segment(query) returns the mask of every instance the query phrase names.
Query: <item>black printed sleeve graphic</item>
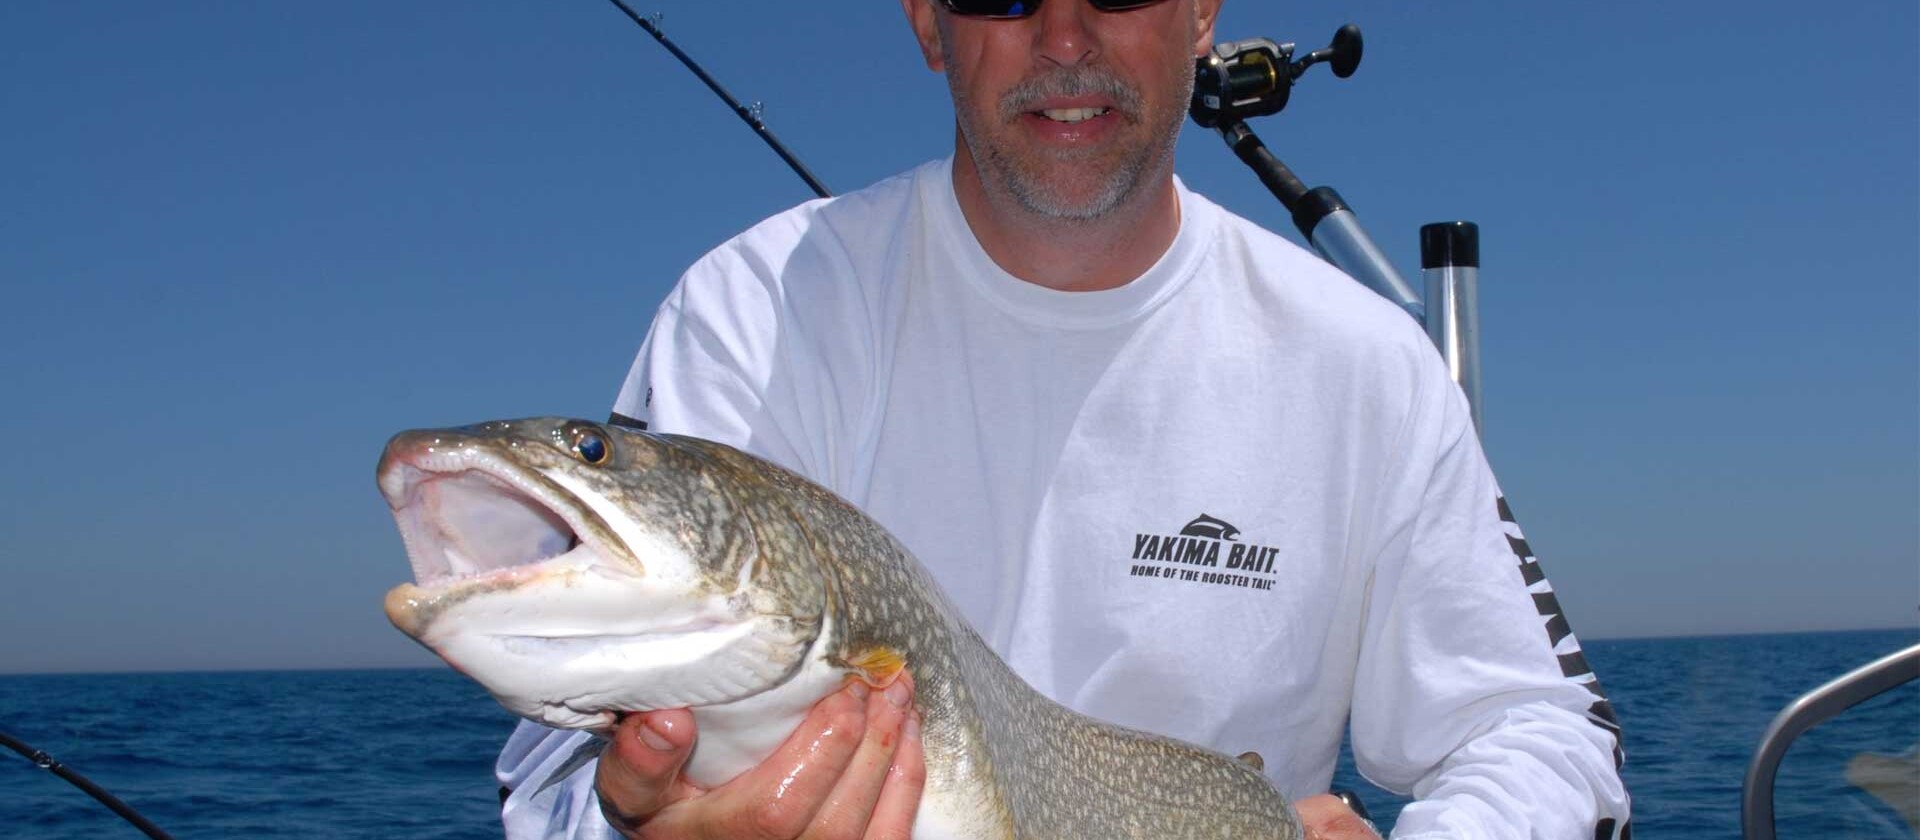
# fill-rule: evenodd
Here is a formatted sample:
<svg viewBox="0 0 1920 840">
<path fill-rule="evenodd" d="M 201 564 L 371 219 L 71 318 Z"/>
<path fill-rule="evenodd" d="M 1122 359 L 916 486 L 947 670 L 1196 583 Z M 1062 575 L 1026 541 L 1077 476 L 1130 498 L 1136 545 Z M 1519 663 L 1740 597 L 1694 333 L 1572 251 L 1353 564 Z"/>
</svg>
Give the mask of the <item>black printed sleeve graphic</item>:
<svg viewBox="0 0 1920 840">
<path fill-rule="evenodd" d="M 1617 716 L 1596 676 L 1592 671 L 1546 577 L 1505 498 L 1496 499 L 1499 518 L 1508 527 L 1507 542 L 1517 561 L 1520 573 L 1543 623 L 1549 645 L 1555 652 L 1563 675 L 1586 689 L 1595 698 L 1585 713 L 1589 722 L 1611 734 L 1614 739 L 1613 757 L 1616 771 L 1624 765 L 1622 733 Z M 1631 821 L 1624 818 L 1604 817 L 1595 824 L 1594 840 L 1631 840 Z M 1563 640 L 1567 642 L 1565 653 L 1560 651 Z"/>
</svg>

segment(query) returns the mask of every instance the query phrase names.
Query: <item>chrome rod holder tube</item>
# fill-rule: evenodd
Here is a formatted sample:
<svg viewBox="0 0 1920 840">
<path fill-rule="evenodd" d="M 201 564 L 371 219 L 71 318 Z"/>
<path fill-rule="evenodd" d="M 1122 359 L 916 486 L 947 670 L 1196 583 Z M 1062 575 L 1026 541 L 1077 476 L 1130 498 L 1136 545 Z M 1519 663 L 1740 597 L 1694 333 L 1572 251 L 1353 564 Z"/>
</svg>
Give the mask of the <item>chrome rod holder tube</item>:
<svg viewBox="0 0 1920 840">
<path fill-rule="evenodd" d="M 1440 352 L 1451 376 L 1467 396 L 1476 432 L 1482 429 L 1482 399 L 1479 342 L 1478 294 L 1479 242 L 1477 224 L 1460 221 L 1424 225 L 1420 231 L 1426 307 L 1424 323 L 1429 336 Z"/>
</svg>

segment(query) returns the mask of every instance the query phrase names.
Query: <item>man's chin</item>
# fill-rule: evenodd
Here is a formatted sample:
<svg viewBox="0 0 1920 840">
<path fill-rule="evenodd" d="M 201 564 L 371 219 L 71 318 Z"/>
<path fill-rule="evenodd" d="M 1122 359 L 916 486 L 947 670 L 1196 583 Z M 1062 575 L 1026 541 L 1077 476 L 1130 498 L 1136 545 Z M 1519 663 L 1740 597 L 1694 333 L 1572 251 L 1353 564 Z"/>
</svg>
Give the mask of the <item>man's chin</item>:
<svg viewBox="0 0 1920 840">
<path fill-rule="evenodd" d="M 1029 214 L 1051 220 L 1066 222 L 1090 222 L 1109 216 L 1120 205 L 1119 196 L 1110 193 L 1089 197 L 1065 197 L 1044 193 L 1015 191 L 1014 200 Z"/>
<path fill-rule="evenodd" d="M 1047 218 L 1068 221 L 1084 221 L 1102 218 L 1115 210 L 1136 190 L 1138 173 L 1128 168 L 1117 170 L 1111 167 L 1088 169 L 1071 166 L 1058 166 L 1043 173 L 1009 173 L 1005 186 L 1012 199 L 1029 213 Z"/>
<path fill-rule="evenodd" d="M 1011 133 L 977 138 L 966 136 L 983 188 L 1031 215 L 1065 221 L 1095 220 L 1110 214 L 1136 193 L 1150 169 L 1150 155 L 1124 137 L 1113 136 L 1101 143 L 1075 146 L 1046 143 Z"/>
</svg>

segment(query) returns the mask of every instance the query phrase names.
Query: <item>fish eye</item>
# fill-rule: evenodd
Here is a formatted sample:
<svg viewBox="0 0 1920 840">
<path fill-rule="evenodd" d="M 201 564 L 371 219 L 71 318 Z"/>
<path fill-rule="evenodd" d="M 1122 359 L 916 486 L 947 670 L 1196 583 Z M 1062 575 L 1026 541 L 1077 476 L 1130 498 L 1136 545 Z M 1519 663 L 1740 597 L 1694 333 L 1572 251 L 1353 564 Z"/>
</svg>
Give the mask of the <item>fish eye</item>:
<svg viewBox="0 0 1920 840">
<path fill-rule="evenodd" d="M 604 464 L 610 457 L 611 445 L 605 436 L 596 431 L 583 429 L 574 433 L 571 449 L 574 454 L 583 461 L 592 465 Z"/>
</svg>

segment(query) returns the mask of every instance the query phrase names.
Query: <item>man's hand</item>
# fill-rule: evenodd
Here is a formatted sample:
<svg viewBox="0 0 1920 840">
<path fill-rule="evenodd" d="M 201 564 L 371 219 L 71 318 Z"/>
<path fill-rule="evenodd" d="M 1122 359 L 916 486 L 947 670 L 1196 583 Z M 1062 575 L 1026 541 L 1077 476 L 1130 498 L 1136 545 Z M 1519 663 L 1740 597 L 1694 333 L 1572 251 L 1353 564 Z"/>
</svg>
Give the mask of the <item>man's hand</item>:
<svg viewBox="0 0 1920 840">
<path fill-rule="evenodd" d="M 1342 800 L 1330 794 L 1321 794 L 1295 802 L 1294 806 L 1305 830 L 1304 840 L 1378 840 L 1379 835 L 1372 825 L 1352 811 Z"/>
<path fill-rule="evenodd" d="M 908 840 L 925 776 L 918 717 L 912 708 L 912 680 L 904 673 L 885 691 L 873 691 L 857 680 L 817 703 L 785 743 L 759 765 L 715 789 L 703 790 L 680 776 L 695 739 L 693 716 L 683 709 L 628 715 L 619 723 L 599 764 L 595 783 L 604 816 L 628 840 L 824 840 L 835 839 Z"/>
</svg>

